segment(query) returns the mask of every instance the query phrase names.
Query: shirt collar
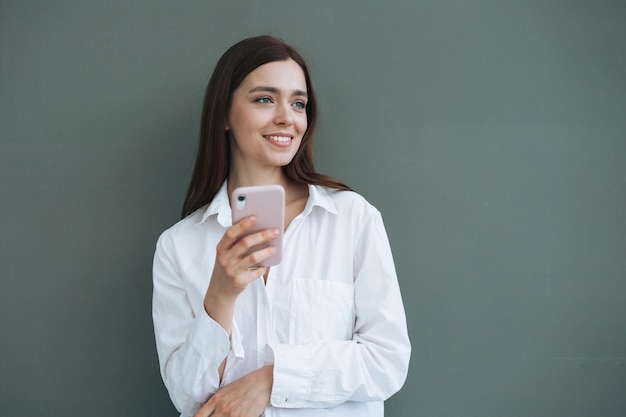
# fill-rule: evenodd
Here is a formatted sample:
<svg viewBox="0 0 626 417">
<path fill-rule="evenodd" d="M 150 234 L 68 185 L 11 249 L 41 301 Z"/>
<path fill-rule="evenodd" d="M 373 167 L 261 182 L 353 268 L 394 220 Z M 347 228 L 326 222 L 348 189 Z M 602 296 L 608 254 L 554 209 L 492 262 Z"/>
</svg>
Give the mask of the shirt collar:
<svg viewBox="0 0 626 417">
<path fill-rule="evenodd" d="M 309 185 L 309 197 L 303 213 L 304 215 L 308 215 L 312 211 L 313 207 L 317 206 L 324 209 L 330 213 L 337 214 L 337 209 L 329 194 L 329 191 L 324 187 L 316 185 Z"/>
<path fill-rule="evenodd" d="M 217 214 L 217 220 L 223 227 L 230 227 L 232 224 L 232 214 L 227 193 L 227 181 L 224 182 L 215 196 L 206 209 L 199 223 L 202 224 L 211 216 Z"/>
<path fill-rule="evenodd" d="M 230 227 L 232 224 L 232 213 L 227 192 L 227 181 L 225 181 L 211 202 L 207 207 L 199 223 L 202 224 L 212 215 L 217 215 L 217 222 L 224 227 Z M 330 196 L 328 191 L 325 187 L 314 185 L 309 185 L 309 196 L 307 203 L 303 212 L 303 216 L 307 216 L 312 211 L 315 206 L 322 208 L 332 214 L 337 214 L 337 209 Z"/>
</svg>

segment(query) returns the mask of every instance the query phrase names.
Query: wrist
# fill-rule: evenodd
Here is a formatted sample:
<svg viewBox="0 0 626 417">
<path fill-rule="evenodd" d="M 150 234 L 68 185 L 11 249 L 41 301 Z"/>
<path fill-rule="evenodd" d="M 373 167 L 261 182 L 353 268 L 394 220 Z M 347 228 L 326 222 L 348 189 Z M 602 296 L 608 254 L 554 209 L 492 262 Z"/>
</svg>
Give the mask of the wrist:
<svg viewBox="0 0 626 417">
<path fill-rule="evenodd" d="M 209 316 L 219 324 L 226 332 L 229 336 L 231 333 L 235 302 L 236 299 L 231 301 L 222 297 L 212 297 L 207 292 L 204 302 L 204 309 L 208 316 Z"/>
<path fill-rule="evenodd" d="M 262 381 L 264 381 L 269 390 L 269 391 L 271 395 L 271 389 L 273 385 L 273 372 L 274 366 L 272 365 L 268 365 L 263 367 L 258 370 L 261 374 L 262 378 Z"/>
</svg>

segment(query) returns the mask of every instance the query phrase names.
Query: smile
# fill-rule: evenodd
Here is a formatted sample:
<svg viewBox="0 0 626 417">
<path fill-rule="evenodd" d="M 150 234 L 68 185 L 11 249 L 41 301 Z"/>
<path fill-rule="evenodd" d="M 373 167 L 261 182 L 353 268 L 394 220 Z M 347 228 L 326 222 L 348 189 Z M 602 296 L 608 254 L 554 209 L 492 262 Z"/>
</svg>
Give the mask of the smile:
<svg viewBox="0 0 626 417">
<path fill-rule="evenodd" d="M 282 136 L 266 135 L 268 136 L 264 136 L 264 138 L 281 143 L 287 143 L 291 141 L 292 139 L 292 137 L 288 136 Z"/>
</svg>

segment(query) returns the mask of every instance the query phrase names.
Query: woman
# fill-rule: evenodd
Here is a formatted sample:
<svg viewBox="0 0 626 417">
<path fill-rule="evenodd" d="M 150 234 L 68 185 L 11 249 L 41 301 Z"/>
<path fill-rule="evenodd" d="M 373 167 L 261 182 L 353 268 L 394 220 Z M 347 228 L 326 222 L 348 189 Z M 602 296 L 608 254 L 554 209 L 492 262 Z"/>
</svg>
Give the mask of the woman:
<svg viewBox="0 0 626 417">
<path fill-rule="evenodd" d="M 297 51 L 272 36 L 261 36 L 243 40 L 226 51 L 217 64 L 206 91 L 198 153 L 191 181 L 184 204 L 182 220 L 162 234 L 158 241 L 154 261 L 153 319 L 162 377 L 175 406 L 184 416 L 383 416 L 383 401 L 401 388 L 406 377 L 410 353 L 405 317 L 390 248 L 379 211 L 346 186 L 314 171 L 312 159 L 312 137 L 316 122 L 316 98 L 305 62 Z M 244 257 L 249 248 L 274 239 L 276 230 L 265 230 L 240 239 L 256 223 L 254 216 L 232 224 L 229 196 L 236 187 L 279 183 L 285 190 L 285 230 L 281 265 L 270 267 L 252 267 L 275 253 L 271 246 Z"/>
</svg>

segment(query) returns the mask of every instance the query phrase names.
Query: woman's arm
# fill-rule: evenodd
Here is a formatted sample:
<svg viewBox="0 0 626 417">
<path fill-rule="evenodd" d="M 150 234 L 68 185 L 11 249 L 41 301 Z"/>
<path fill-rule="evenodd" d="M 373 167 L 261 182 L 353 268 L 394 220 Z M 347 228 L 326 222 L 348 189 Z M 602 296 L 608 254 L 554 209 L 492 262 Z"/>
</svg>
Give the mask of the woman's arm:
<svg viewBox="0 0 626 417">
<path fill-rule="evenodd" d="M 183 414 L 192 415 L 209 394 L 217 391 L 221 380 L 217 369 L 231 351 L 228 335 L 220 325 L 206 314 L 195 314 L 176 261 L 175 250 L 170 234 L 166 232 L 158 239 L 153 265 L 153 304 L 152 309 L 156 343 L 162 377 L 174 406 Z"/>
<path fill-rule="evenodd" d="M 275 238 L 275 230 L 265 230 L 240 239 L 243 234 L 255 225 L 256 218 L 246 218 L 229 228 L 217 245 L 214 266 L 209 285 L 204 298 L 204 311 L 195 316 L 176 261 L 175 250 L 170 233 L 162 235 L 157 244 L 153 268 L 154 291 L 153 296 L 153 316 L 157 346 L 162 376 L 174 404 L 180 412 L 190 415 L 219 388 L 227 360 L 235 361 L 242 351 L 241 338 L 233 321 L 234 304 L 237 298 L 250 282 L 264 273 L 266 268 L 252 266 L 272 255 L 275 249 L 271 247 L 243 256 L 251 247 Z M 231 340 L 235 343 L 231 349 Z"/>
<path fill-rule="evenodd" d="M 222 388 L 209 399 L 193 417 L 213 417 L 226 416 L 257 417 L 261 415 L 269 402 L 271 392 L 273 376 L 273 366 L 267 366 L 256 370 L 233 382 Z"/>
<path fill-rule="evenodd" d="M 292 408 L 328 407 L 350 401 L 383 401 L 400 389 L 406 378 L 411 351 L 404 310 L 391 252 L 380 214 L 376 210 L 365 222 L 353 252 L 354 270 L 354 289 L 355 319 L 352 340 L 320 340 L 298 345 L 282 344 L 270 344 L 274 359 L 274 378 L 271 400 L 272 406 Z"/>
</svg>

